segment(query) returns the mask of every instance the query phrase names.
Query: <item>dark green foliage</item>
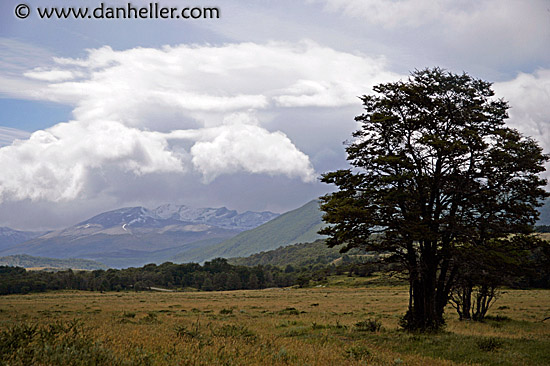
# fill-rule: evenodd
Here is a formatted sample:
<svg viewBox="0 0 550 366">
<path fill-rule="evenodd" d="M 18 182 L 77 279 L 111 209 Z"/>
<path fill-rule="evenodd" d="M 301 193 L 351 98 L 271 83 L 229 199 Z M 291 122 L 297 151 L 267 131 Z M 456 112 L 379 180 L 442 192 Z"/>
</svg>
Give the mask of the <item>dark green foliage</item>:
<svg viewBox="0 0 550 366">
<path fill-rule="evenodd" d="M 17 267 L 0 267 L 0 295 L 66 289 L 101 291 L 109 291 L 132 290 L 141 291 L 148 290 L 152 287 L 175 289 L 193 288 L 205 291 L 211 291 L 264 288 L 269 287 L 284 287 L 296 284 L 299 273 L 285 273 L 281 268 L 270 266 L 262 266 L 250 267 L 229 265 L 225 259 L 217 258 L 202 265 L 193 263 L 185 264 L 175 264 L 168 262 L 160 265 L 150 264 L 140 268 L 116 269 L 89 271 L 74 271 L 44 272 L 30 271 Z"/>
<path fill-rule="evenodd" d="M 197 323 L 196 321 L 191 328 L 189 328 L 183 325 L 177 325 L 175 328 L 176 334 L 178 337 L 185 338 L 201 338 L 200 328 L 200 324 L 197 319 Z"/>
<path fill-rule="evenodd" d="M 483 321 L 489 309 L 498 297 L 498 286 L 512 286 L 523 283 L 527 279 L 539 277 L 541 273 L 536 270 L 535 252 L 549 244 L 535 237 L 523 235 L 516 235 L 510 238 L 490 240 L 481 245 L 475 245 L 465 246 L 455 253 L 455 259 L 460 265 L 451 293 L 450 301 L 457 311 L 461 320 Z"/>
<path fill-rule="evenodd" d="M 279 315 L 300 315 L 300 311 L 293 307 L 288 307 L 278 312 Z"/>
<path fill-rule="evenodd" d="M 477 341 L 477 345 L 479 349 L 483 351 L 488 352 L 494 351 L 503 347 L 503 341 L 499 339 L 495 338 L 482 338 Z"/>
<path fill-rule="evenodd" d="M 524 273 L 524 281 L 518 285 L 525 287 L 550 288 L 550 266 L 548 265 L 550 262 L 550 242 L 546 241 L 541 241 L 539 246 L 533 249 L 530 254 L 530 270 Z"/>
<path fill-rule="evenodd" d="M 339 191 L 322 197 L 323 218 L 329 225 L 319 232 L 328 236 L 328 246 L 344 245 L 344 251 L 352 248 L 393 253 L 392 259 L 399 262 L 409 277 L 411 300 L 402 324 L 409 330 L 438 330 L 444 323 L 443 312 L 464 260 L 474 259 L 496 240 L 503 245 L 515 234 L 531 234 L 539 214 L 537 208 L 548 194 L 544 189 L 546 181 L 539 176 L 548 158 L 536 142 L 505 126 L 508 106 L 506 101 L 495 99 L 490 83 L 475 79 L 466 74 L 458 75 L 437 68 L 414 71 L 407 81 L 379 85 L 373 88 L 378 95 L 362 96 L 365 113 L 355 118 L 363 126 L 353 134 L 354 140 L 345 148 L 352 168 L 323 174 L 323 182 L 336 185 Z M 479 248 L 478 252 L 469 254 L 471 248 Z M 529 237 L 523 236 L 523 243 L 529 242 Z M 503 259 L 516 254 L 510 251 Z"/>
<path fill-rule="evenodd" d="M 345 353 L 346 357 L 355 360 L 367 360 L 370 356 L 371 358 L 371 353 L 369 349 L 364 346 L 353 346 L 348 348 Z"/>
<path fill-rule="evenodd" d="M 213 336 L 226 338 L 228 337 L 243 338 L 249 341 L 253 341 L 257 338 L 256 334 L 244 326 L 240 325 L 226 324 L 220 328 L 212 331 Z"/>
<path fill-rule="evenodd" d="M 485 317 L 486 322 L 487 321 L 500 322 L 505 322 L 512 321 L 510 320 L 512 319 L 507 316 L 498 315 L 494 316 L 489 315 Z M 499 309 L 503 308 L 507 308 L 505 307 L 499 307 Z"/>
<path fill-rule="evenodd" d="M 369 319 L 355 323 L 355 329 L 362 332 L 366 331 L 371 332 L 376 332 L 380 331 L 381 327 L 381 322 L 375 319 Z"/>
<path fill-rule="evenodd" d="M 148 312 L 147 316 L 144 318 L 140 319 L 140 322 L 146 324 L 157 324 L 161 322 L 158 320 L 158 316 L 157 313 L 153 312 Z"/>
<path fill-rule="evenodd" d="M 250 267 L 229 264 L 226 259 L 217 259 L 206 263 L 202 266 L 194 263 L 186 264 L 165 263 L 161 265 L 150 264 L 140 268 L 130 268 L 122 270 L 73 271 L 69 270 L 54 272 L 30 271 L 17 267 L 0 267 L 0 295 L 58 290 L 119 291 L 125 290 L 148 291 L 152 287 L 176 290 L 196 289 L 204 291 L 211 291 L 296 286 L 304 287 L 311 285 L 326 284 L 329 276 L 346 274 L 351 277 L 364 277 L 376 272 L 386 272 L 395 267 L 391 264 L 381 262 L 381 257 L 357 255 L 345 261 L 329 265 L 317 264 L 304 267 L 278 267 L 270 265 Z M 533 271 L 525 271 L 520 278 L 511 279 L 510 286 L 519 287 L 533 286 L 550 287 L 550 277 L 546 257 L 538 253 L 543 249 L 547 250 L 549 246 L 547 242 L 545 248 L 538 248 L 529 255 L 534 259 L 529 263 L 533 263 Z M 126 320 L 136 315 L 134 313 L 122 314 Z"/>
</svg>

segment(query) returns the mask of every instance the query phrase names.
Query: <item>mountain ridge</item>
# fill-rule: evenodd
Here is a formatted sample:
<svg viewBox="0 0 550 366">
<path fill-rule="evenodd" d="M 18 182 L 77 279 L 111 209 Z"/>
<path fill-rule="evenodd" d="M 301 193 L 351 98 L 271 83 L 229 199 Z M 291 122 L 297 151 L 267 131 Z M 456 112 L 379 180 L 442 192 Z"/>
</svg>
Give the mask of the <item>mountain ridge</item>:
<svg viewBox="0 0 550 366">
<path fill-rule="evenodd" d="M 24 231 L 12 229 L 8 227 L 0 227 L 0 251 L 11 247 L 18 244 L 42 235 L 46 233 L 43 231 Z"/>
<path fill-rule="evenodd" d="M 225 208 L 203 208 L 197 209 L 182 205 L 166 204 L 151 210 L 140 206 L 122 208 L 101 213 L 70 227 L 48 233 L 0 250 L 0 255 L 8 255 L 25 254 L 35 256 L 54 257 L 63 259 L 73 257 L 94 260 L 113 267 L 136 266 L 150 263 L 150 255 L 154 256 L 156 261 L 169 260 L 160 254 L 165 250 L 176 249 L 181 252 L 205 244 L 212 245 L 234 236 L 243 231 L 260 225 L 280 215 L 268 211 L 258 212 L 247 211 L 240 214 L 236 211 Z"/>
<path fill-rule="evenodd" d="M 316 232 L 324 225 L 322 221 L 322 214 L 319 208 L 319 200 L 313 200 L 294 210 L 289 211 L 253 229 L 243 232 L 216 245 L 204 248 L 190 250 L 175 256 L 171 259 L 176 262 L 191 262 L 189 261 L 201 262 L 218 257 L 228 258 L 233 257 L 243 257 L 263 251 L 273 250 L 281 246 L 285 246 L 302 242 L 311 242 L 324 238 Z"/>
</svg>

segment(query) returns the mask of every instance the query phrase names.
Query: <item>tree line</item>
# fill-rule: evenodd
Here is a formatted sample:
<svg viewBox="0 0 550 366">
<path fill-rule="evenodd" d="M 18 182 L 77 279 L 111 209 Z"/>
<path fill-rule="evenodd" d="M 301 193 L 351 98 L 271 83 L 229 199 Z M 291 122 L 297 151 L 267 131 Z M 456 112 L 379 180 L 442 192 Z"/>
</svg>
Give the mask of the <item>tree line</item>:
<svg viewBox="0 0 550 366">
<path fill-rule="evenodd" d="M 70 289 L 77 290 L 102 291 L 141 290 L 147 290 L 153 287 L 160 287 L 170 289 L 183 289 L 190 288 L 206 291 L 213 291 L 263 288 L 289 286 L 295 283 L 298 273 L 286 273 L 277 267 L 265 266 L 250 267 L 229 265 L 225 259 L 218 258 L 206 263 L 202 266 L 196 263 L 178 264 L 167 262 L 160 265 L 149 264 L 139 268 L 115 269 L 87 271 L 77 271 L 67 270 L 55 272 L 37 271 L 27 271 L 23 268 L 0 266 L 0 294 L 10 294 Z"/>
<path fill-rule="evenodd" d="M 146 291 L 156 287 L 177 290 L 219 291 L 296 286 L 302 287 L 328 283 L 328 277 L 336 275 L 346 275 L 352 277 L 366 277 L 376 273 L 399 272 L 398 264 L 389 262 L 379 258 L 352 257 L 345 255 L 339 265 L 318 263 L 300 267 L 291 265 L 281 266 L 268 265 L 246 266 L 229 264 L 226 259 L 218 258 L 200 265 L 196 263 L 178 264 L 167 262 L 160 265 L 150 264 L 137 268 L 84 271 L 63 270 L 55 272 L 45 271 L 28 271 L 20 267 L 0 266 L 0 295 L 17 294 L 62 290 L 105 291 Z M 529 271 L 523 271 L 513 276 L 497 276 L 496 272 L 486 278 L 486 284 L 495 287 L 507 286 L 517 288 L 550 288 L 550 269 L 547 265 L 550 254 L 550 246 L 546 245 L 530 252 Z M 459 310 L 464 314 L 464 303 Z"/>
<path fill-rule="evenodd" d="M 84 271 L 63 270 L 54 272 L 48 271 L 28 271 L 20 267 L 0 266 L 0 295 L 61 290 L 108 291 L 121 291 L 126 290 L 145 291 L 155 287 L 178 290 L 221 291 L 231 290 L 260 289 L 273 287 L 306 286 L 311 282 L 326 281 L 328 276 L 336 274 L 351 273 L 351 275 L 366 276 L 382 269 L 384 265 L 373 263 L 344 263 L 340 266 L 312 265 L 296 268 L 290 265 L 283 267 L 268 265 L 260 265 L 252 267 L 229 264 L 226 259 L 218 258 L 200 265 L 196 263 L 178 264 L 167 262 L 160 265 L 150 264 L 137 268 Z"/>
</svg>

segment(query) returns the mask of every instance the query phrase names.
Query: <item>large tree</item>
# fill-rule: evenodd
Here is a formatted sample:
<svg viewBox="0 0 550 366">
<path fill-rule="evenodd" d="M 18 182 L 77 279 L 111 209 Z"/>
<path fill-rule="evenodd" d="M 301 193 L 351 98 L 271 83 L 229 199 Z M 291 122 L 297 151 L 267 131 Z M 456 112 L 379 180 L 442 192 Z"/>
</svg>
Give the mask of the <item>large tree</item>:
<svg viewBox="0 0 550 366">
<path fill-rule="evenodd" d="M 467 248 L 494 245 L 495 240 L 505 241 L 513 236 L 530 234 L 538 216 L 537 208 L 548 194 L 544 189 L 546 181 L 539 176 L 548 158 L 535 141 L 506 126 L 508 104 L 500 99 L 496 99 L 490 83 L 473 78 L 466 74 L 457 75 L 438 68 L 414 71 L 407 80 L 374 86 L 375 95 L 361 96 L 365 112 L 356 118 L 362 125 L 346 148 L 351 168 L 323 174 L 322 182 L 336 185 L 338 190 L 321 198 L 324 222 L 330 224 L 319 232 L 328 236 L 328 246 L 345 244 L 343 251 L 356 247 L 368 250 L 391 253 L 401 263 L 410 283 L 409 307 L 402 324 L 410 330 L 437 330 L 444 323 L 443 312 L 459 272 L 460 260 Z M 479 256 L 480 250 L 471 252 Z"/>
</svg>

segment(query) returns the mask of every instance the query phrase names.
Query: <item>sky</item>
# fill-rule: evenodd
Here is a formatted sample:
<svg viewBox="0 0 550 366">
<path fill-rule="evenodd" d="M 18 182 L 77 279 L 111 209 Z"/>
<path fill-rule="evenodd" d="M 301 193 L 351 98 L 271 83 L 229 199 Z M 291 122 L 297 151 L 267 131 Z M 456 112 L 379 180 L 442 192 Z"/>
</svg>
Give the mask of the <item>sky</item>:
<svg viewBox="0 0 550 366">
<path fill-rule="evenodd" d="M 55 7 L 88 7 L 93 14 L 105 15 L 105 8 L 128 7 L 126 0 L 1 0 L 0 15 L 0 226 L 29 230 L 55 229 L 74 224 L 103 211 L 130 206 L 155 207 L 166 202 L 197 207 L 227 207 L 231 209 L 282 212 L 295 208 L 333 189 L 318 180 L 322 173 L 347 167 L 344 143 L 358 127 L 353 118 L 362 112 L 359 96 L 372 93 L 373 85 L 406 79 L 411 71 L 436 66 L 492 82 L 497 95 L 510 103 L 510 126 L 539 141 L 550 154 L 550 0 L 162 0 L 157 3 L 162 7 L 195 8 L 218 8 L 219 19 L 41 19 L 38 12 Z M 15 16 L 20 4 L 28 5 L 28 18 L 20 19 Z M 148 8 L 151 1 L 133 0 L 131 6 Z"/>
</svg>

